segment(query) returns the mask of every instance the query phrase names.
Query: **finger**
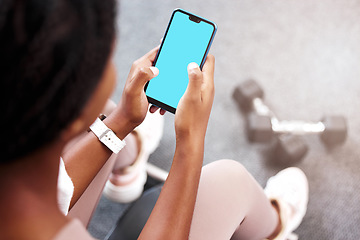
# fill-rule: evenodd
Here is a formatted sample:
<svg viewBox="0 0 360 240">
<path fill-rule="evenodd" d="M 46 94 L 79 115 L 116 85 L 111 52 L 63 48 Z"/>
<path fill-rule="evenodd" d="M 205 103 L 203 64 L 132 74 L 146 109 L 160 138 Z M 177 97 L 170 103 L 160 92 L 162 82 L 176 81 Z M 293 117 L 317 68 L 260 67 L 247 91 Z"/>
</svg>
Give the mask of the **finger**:
<svg viewBox="0 0 360 240">
<path fill-rule="evenodd" d="M 154 105 L 151 105 L 149 109 L 150 113 L 154 113 L 160 108 Z M 166 113 L 166 110 L 165 110 L 161 108 L 159 111 L 160 114 L 163 115 Z"/>
<path fill-rule="evenodd" d="M 153 63 L 155 59 L 157 53 L 159 49 L 159 46 L 157 46 L 140 58 L 135 61 L 132 66 L 132 70 L 133 72 L 138 68 L 144 67 L 148 67 L 153 66 Z"/>
<path fill-rule="evenodd" d="M 155 59 L 157 53 L 160 47 L 160 45 L 158 45 L 158 46 L 154 48 L 145 55 L 144 56 L 145 59 L 151 63 L 151 65 L 152 65 Z"/>
<path fill-rule="evenodd" d="M 150 113 L 154 113 L 160 108 L 154 105 L 151 105 L 149 111 Z"/>
<path fill-rule="evenodd" d="M 159 70 L 155 67 L 142 67 L 136 71 L 133 78 L 132 79 L 131 83 L 132 87 L 138 90 L 139 89 L 141 89 L 142 92 L 144 88 L 146 83 L 150 80 L 155 77 L 159 74 Z"/>
<path fill-rule="evenodd" d="M 166 111 L 167 110 L 161 109 L 160 108 L 160 113 L 161 115 L 165 115 Z"/>
<path fill-rule="evenodd" d="M 137 72 L 138 69 L 145 67 L 149 67 L 153 66 L 153 63 L 155 59 L 158 49 L 159 51 L 159 46 L 158 46 L 154 48 L 142 57 L 133 62 L 129 75 L 131 78 L 132 79 Z"/>
<path fill-rule="evenodd" d="M 213 55 L 209 54 L 207 57 L 202 70 L 204 73 L 205 77 L 210 78 L 208 77 L 213 77 L 214 73 L 215 65 L 215 57 Z"/>
<path fill-rule="evenodd" d="M 214 74 L 215 64 L 215 60 L 214 56 L 209 54 L 206 59 L 205 63 L 203 67 L 204 81 L 203 80 L 202 90 L 205 97 L 213 96 L 214 94 Z"/>
<path fill-rule="evenodd" d="M 187 92 L 192 95 L 194 94 L 196 97 L 196 95 L 201 93 L 201 88 L 203 81 L 203 76 L 198 64 L 197 64 L 193 62 L 188 65 L 188 70 L 189 82 L 188 87 L 186 91 Z"/>
</svg>

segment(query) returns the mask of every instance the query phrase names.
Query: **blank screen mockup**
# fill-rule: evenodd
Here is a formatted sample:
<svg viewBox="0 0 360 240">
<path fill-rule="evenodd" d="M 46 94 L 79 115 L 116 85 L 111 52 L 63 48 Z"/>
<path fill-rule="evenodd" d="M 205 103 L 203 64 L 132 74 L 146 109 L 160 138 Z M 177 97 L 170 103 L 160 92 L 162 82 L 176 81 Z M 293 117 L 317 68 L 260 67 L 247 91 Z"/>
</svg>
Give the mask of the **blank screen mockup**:
<svg viewBox="0 0 360 240">
<path fill-rule="evenodd" d="M 189 19 L 189 15 L 179 12 L 175 12 L 173 18 L 166 35 L 155 65 L 159 70 L 159 75 L 150 81 L 146 90 L 146 95 L 152 98 L 176 109 L 179 101 L 186 89 L 189 81 L 187 69 L 188 63 L 195 62 L 200 66 L 208 47 L 211 42 L 211 38 L 215 29 L 213 25 L 204 21 L 196 22 Z"/>
</svg>

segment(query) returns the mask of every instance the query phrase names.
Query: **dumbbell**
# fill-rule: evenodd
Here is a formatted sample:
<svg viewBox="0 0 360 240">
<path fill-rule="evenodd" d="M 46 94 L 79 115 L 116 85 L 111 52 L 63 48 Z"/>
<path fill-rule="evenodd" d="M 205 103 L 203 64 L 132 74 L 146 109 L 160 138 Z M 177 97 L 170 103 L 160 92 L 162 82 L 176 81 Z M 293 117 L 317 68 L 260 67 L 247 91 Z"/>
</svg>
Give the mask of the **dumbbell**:
<svg viewBox="0 0 360 240">
<path fill-rule="evenodd" d="M 236 87 L 233 96 L 243 112 L 248 113 L 247 124 L 247 131 L 248 139 L 253 142 L 269 142 L 274 136 L 278 136 L 276 148 L 277 155 L 283 156 L 294 161 L 299 160 L 304 156 L 308 150 L 307 146 L 300 135 L 315 134 L 320 134 L 322 141 L 328 146 L 332 146 L 343 143 L 346 139 L 347 133 L 347 127 L 345 118 L 341 116 L 328 116 L 323 118 L 322 121 L 316 122 L 294 121 L 279 121 L 277 117 L 263 101 L 264 93 L 260 86 L 253 80 L 248 80 Z"/>
<path fill-rule="evenodd" d="M 342 144 L 346 139 L 347 132 L 346 121 L 344 117 L 340 116 L 325 116 L 322 121 L 316 122 L 292 121 L 279 121 L 277 118 L 251 113 L 248 118 L 247 125 L 247 132 L 249 140 L 256 142 L 263 142 L 270 141 L 275 136 L 277 136 L 277 140 L 275 148 L 275 158 L 281 162 L 285 162 L 289 160 L 292 162 L 296 162 L 302 159 L 308 151 L 308 147 L 301 135 L 316 134 L 320 134 L 321 141 L 328 147 L 333 147 L 336 145 Z"/>
<path fill-rule="evenodd" d="M 245 81 L 238 85 L 235 89 L 233 95 L 233 97 L 242 111 L 246 113 L 253 110 L 254 100 L 259 99 L 263 99 L 264 95 L 264 91 L 262 89 L 254 80 L 250 79 L 250 80 Z"/>
<path fill-rule="evenodd" d="M 236 88 L 234 92 L 234 97 L 240 105 L 246 111 L 253 111 L 249 114 L 247 127 L 249 140 L 255 142 L 265 142 L 270 140 L 274 134 L 285 134 L 285 133 L 297 135 L 320 134 L 322 140 L 325 144 L 330 146 L 340 144 L 346 140 L 347 132 L 347 126 L 345 118 L 342 116 L 325 116 L 320 122 L 310 122 L 294 120 L 289 121 L 285 120 L 280 121 L 264 102 L 263 99 L 264 93 L 260 86 L 253 80 L 250 80 L 243 83 Z"/>
<path fill-rule="evenodd" d="M 265 115 L 259 115 L 253 112 L 248 115 L 247 122 L 247 133 L 248 139 L 252 142 L 270 142 L 273 138 L 277 139 L 274 145 L 273 156 L 273 160 L 279 163 L 294 163 L 299 161 L 304 158 L 308 151 L 308 146 L 305 142 L 302 136 L 294 134 L 290 132 L 276 132 L 274 126 L 279 126 L 278 121 L 275 117 L 271 118 Z"/>
<path fill-rule="evenodd" d="M 248 118 L 247 127 L 248 137 L 250 141 L 255 142 L 265 142 L 270 141 L 273 135 L 284 134 L 301 135 L 318 134 L 325 145 L 330 147 L 341 144 L 346 140 L 347 132 L 347 127 L 345 118 L 342 116 L 325 116 L 321 121 L 317 122 L 295 121 L 294 120 L 288 121 L 279 121 L 276 117 L 272 117 L 264 115 L 260 115 L 252 113 Z"/>
</svg>

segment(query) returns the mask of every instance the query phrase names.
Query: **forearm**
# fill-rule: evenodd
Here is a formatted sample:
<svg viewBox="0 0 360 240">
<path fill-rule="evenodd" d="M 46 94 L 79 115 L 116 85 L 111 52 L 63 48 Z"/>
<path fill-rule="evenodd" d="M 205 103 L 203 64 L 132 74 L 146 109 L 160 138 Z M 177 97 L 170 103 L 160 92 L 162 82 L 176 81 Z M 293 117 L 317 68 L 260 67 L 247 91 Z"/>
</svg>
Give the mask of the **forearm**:
<svg viewBox="0 0 360 240">
<path fill-rule="evenodd" d="M 140 239 L 187 239 L 189 235 L 190 229 L 197 193 L 203 160 L 204 146 L 203 140 L 193 140 L 189 141 L 177 142 L 177 145 L 172 166 L 168 178 L 165 183 L 158 200 L 140 236 Z"/>
<path fill-rule="evenodd" d="M 144 120 L 148 109 L 148 102 L 144 90 L 145 84 L 159 73 L 157 73 L 150 69 L 158 51 L 158 47 L 152 50 L 143 57 L 134 62 L 126 82 L 120 103 L 104 121 L 107 126 L 114 131 L 117 136 L 122 140 L 137 126 Z M 89 133 L 84 139 L 69 150 L 63 157 L 67 170 L 75 185 L 75 190 L 71 206 L 76 202 L 111 155 L 111 151 L 101 143 L 93 133 Z"/>
<path fill-rule="evenodd" d="M 93 132 L 89 132 L 79 141 L 67 151 L 63 156 L 64 161 L 65 163 L 66 169 L 73 182 L 75 187 L 73 197 L 71 201 L 70 208 L 74 205 L 110 157 L 112 155 L 112 151 L 103 144 L 99 140 Z M 116 134 L 120 139 L 124 139 L 125 137 L 131 130 L 124 126 L 118 122 L 114 122 L 110 118 L 104 120 L 105 124 L 116 133 Z"/>
</svg>

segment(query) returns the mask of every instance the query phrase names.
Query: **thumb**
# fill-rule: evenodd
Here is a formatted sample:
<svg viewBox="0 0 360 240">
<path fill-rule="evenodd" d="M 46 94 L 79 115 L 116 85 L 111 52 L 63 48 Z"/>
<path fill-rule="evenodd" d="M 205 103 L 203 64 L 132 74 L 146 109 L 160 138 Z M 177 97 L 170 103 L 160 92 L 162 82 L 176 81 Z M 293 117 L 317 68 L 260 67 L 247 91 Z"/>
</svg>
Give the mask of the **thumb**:
<svg viewBox="0 0 360 240">
<path fill-rule="evenodd" d="M 155 77 L 159 74 L 159 72 L 158 68 L 154 67 L 143 67 L 136 71 L 136 72 L 133 77 L 132 82 L 133 87 L 141 89 L 143 89 L 146 83 L 150 80 Z"/>
<path fill-rule="evenodd" d="M 201 87 L 203 82 L 203 75 L 197 63 L 193 62 L 188 65 L 188 70 L 189 82 L 188 86 L 187 91 L 191 93 L 198 93 L 201 91 Z"/>
</svg>

